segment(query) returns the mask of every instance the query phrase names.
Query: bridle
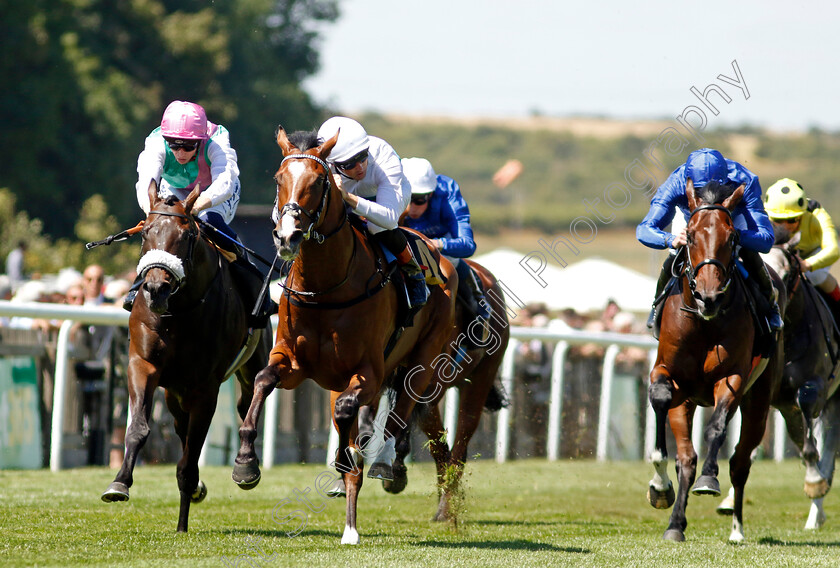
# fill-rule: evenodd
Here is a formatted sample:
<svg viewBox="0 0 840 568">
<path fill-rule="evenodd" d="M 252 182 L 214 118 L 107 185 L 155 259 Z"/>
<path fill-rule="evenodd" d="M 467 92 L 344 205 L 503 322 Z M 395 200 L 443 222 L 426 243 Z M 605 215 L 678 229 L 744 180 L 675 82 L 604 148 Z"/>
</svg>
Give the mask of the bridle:
<svg viewBox="0 0 840 568">
<path fill-rule="evenodd" d="M 707 258 L 700 262 L 696 266 L 692 266 L 690 260 L 690 254 L 686 254 L 686 266 L 685 271 L 688 281 L 689 288 L 693 294 L 696 290 L 696 276 L 698 271 L 705 265 L 710 265 L 718 267 L 725 274 L 725 280 L 723 286 L 717 291 L 724 294 L 728 289 L 732 282 L 735 271 L 737 255 L 737 249 L 739 242 L 737 230 L 733 230 L 730 239 L 730 246 L 733 252 L 728 266 L 723 264 L 720 260 L 713 258 Z M 693 210 L 689 217 L 689 222 L 692 217 L 700 211 L 715 210 L 724 211 L 731 223 L 732 219 L 732 214 L 729 209 L 721 205 L 713 204 L 702 205 Z"/>
<path fill-rule="evenodd" d="M 322 194 L 318 206 L 315 211 L 311 213 L 295 202 L 287 202 L 280 210 L 280 218 L 287 214 L 299 221 L 303 213 L 310 221 L 309 227 L 303 233 L 303 239 L 308 240 L 312 239 L 318 244 L 322 244 L 329 237 L 337 233 L 343 226 L 347 218 L 346 214 L 337 228 L 327 234 L 320 233 L 316 229 L 320 221 L 320 217 L 328 205 L 331 192 L 331 188 L 328 164 L 322 159 L 313 155 L 301 153 L 286 155 L 281 162 L 281 167 L 287 160 L 300 159 L 305 159 L 312 160 L 319 164 L 325 171 L 324 181 L 322 185 Z"/>
<path fill-rule="evenodd" d="M 138 275 L 145 279 L 147 272 L 153 268 L 160 268 L 170 275 L 174 283 L 171 293 L 173 295 L 181 289 L 186 279 L 187 271 L 184 266 L 193 265 L 193 254 L 199 233 L 198 225 L 192 217 L 187 215 L 173 212 L 153 210 L 149 212 L 147 218 L 154 214 L 158 215 L 182 218 L 188 221 L 189 228 L 187 232 L 188 242 L 188 248 L 186 258 L 182 260 L 178 256 L 160 249 L 153 249 L 144 254 L 138 265 Z M 146 227 L 151 226 L 150 222 Z"/>
</svg>

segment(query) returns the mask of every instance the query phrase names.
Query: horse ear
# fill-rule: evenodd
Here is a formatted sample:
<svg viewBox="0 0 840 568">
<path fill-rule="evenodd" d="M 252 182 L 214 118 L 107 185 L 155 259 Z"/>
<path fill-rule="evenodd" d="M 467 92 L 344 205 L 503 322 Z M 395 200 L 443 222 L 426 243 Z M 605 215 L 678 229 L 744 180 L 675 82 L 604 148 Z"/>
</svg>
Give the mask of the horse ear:
<svg viewBox="0 0 840 568">
<path fill-rule="evenodd" d="M 154 177 L 150 182 L 148 189 L 149 205 L 150 205 L 149 209 L 150 211 L 155 209 L 156 204 L 159 200 L 158 193 L 158 186 Z"/>
<path fill-rule="evenodd" d="M 722 205 L 731 211 L 740 203 L 744 193 L 745 185 L 741 184 L 731 195 L 722 202 Z"/>
<path fill-rule="evenodd" d="M 321 159 L 325 159 L 330 153 L 334 147 L 337 142 L 340 130 L 340 128 L 332 138 L 325 141 L 318 149 Z"/>
<path fill-rule="evenodd" d="M 284 156 L 297 152 L 299 150 L 294 146 L 292 145 L 288 139 L 286 132 L 282 126 L 283 125 L 278 125 L 277 129 L 275 133 L 276 137 L 276 142 L 283 152 Z"/>
<path fill-rule="evenodd" d="M 691 178 L 687 178 L 686 183 L 686 196 L 688 200 L 689 210 L 693 211 L 693 210 L 697 208 L 697 201 L 693 182 Z"/>
<path fill-rule="evenodd" d="M 195 187 L 187 197 L 184 202 L 185 213 L 189 215 L 195 202 L 201 193 L 201 189 L 200 184 L 197 183 Z"/>
</svg>

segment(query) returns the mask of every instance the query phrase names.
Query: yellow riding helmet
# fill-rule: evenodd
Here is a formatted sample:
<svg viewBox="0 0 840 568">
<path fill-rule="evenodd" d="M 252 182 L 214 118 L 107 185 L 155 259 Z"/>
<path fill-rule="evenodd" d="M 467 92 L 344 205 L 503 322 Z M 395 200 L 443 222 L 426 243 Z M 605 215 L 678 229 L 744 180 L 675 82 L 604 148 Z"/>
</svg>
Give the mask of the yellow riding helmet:
<svg viewBox="0 0 840 568">
<path fill-rule="evenodd" d="M 794 180 L 788 178 L 784 178 L 779 180 L 769 187 L 766 194 L 765 203 L 765 208 L 768 214 L 771 219 L 791 219 L 799 217 L 807 210 L 808 200 L 802 187 Z"/>
</svg>

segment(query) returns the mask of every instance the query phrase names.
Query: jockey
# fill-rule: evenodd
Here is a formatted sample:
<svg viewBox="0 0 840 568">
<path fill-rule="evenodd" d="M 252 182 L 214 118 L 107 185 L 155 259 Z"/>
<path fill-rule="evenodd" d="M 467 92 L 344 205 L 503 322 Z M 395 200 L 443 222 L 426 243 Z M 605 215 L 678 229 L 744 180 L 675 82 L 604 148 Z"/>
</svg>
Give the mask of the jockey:
<svg viewBox="0 0 840 568">
<path fill-rule="evenodd" d="M 796 248 L 801 254 L 799 261 L 803 273 L 807 273 L 808 280 L 833 300 L 833 313 L 840 313 L 840 288 L 837 281 L 829 272 L 830 266 L 840 258 L 840 250 L 834 223 L 826 210 L 822 208 L 818 202 L 808 198 L 800 184 L 794 180 L 783 177 L 768 188 L 765 200 L 765 207 L 772 222 L 777 225 L 783 225 L 792 236 L 799 232 L 800 238 Z"/>
<path fill-rule="evenodd" d="M 404 233 L 398 227 L 398 221 L 410 198 L 410 189 L 404 176 L 399 156 L 389 144 L 380 138 L 368 135 L 362 125 L 351 118 L 336 116 L 327 120 L 318 130 L 318 137 L 323 141 L 330 139 L 338 132 L 338 139 L 327 160 L 331 166 L 345 203 L 359 216 L 367 220 L 367 228 L 373 238 L 393 253 L 406 276 L 410 307 L 414 310 L 425 304 L 428 298 L 428 291 L 421 267 L 413 256 Z"/>
<path fill-rule="evenodd" d="M 740 257 L 749 274 L 755 279 L 761 294 L 766 301 L 766 314 L 771 331 L 779 331 L 783 325 L 776 299 L 776 291 L 759 253 L 769 251 L 774 241 L 773 228 L 761 200 L 761 189 L 758 177 L 739 163 L 725 158 L 716 150 L 706 148 L 691 152 L 686 162 L 671 173 L 652 198 L 650 211 L 638 226 L 636 231 L 637 239 L 646 246 L 656 249 L 671 248 L 671 253 L 665 261 L 657 285 L 656 298 L 647 327 L 653 327 L 657 302 L 670 276 L 677 249 L 687 243 L 685 229 L 675 235 L 664 230 L 672 221 L 678 207 L 687 221 L 690 216 L 685 190 L 687 179 L 691 179 L 696 188 L 701 188 L 711 181 L 734 187 L 745 185 L 744 196 L 733 212 L 733 220 L 740 237 Z"/>
<path fill-rule="evenodd" d="M 411 187 L 411 201 L 403 222 L 405 226 L 418 231 L 431 239 L 443 255 L 447 257 L 455 267 L 459 276 L 459 293 L 466 299 L 469 309 L 475 314 L 484 319 L 489 318 L 484 295 L 476 275 L 466 262 L 460 262 L 460 259 L 472 256 L 476 248 L 470 223 L 470 215 L 468 206 L 461 194 L 460 187 L 456 181 L 446 176 L 436 174 L 430 162 L 423 158 L 407 158 L 402 160 L 403 172 Z"/>
<path fill-rule="evenodd" d="M 150 208 L 148 189 L 153 179 L 158 185 L 158 195 L 162 198 L 174 196 L 183 201 L 199 183 L 201 191 L 192 208 L 192 213 L 218 230 L 222 235 L 213 237 L 219 247 L 236 254 L 237 258 L 230 266 L 232 275 L 247 296 L 243 299 L 251 305 L 255 303 L 264 277 L 240 250 L 236 243 L 238 236 L 228 224 L 233 220 L 240 198 L 240 186 L 236 151 L 231 147 L 228 130 L 207 120 L 204 108 L 197 104 L 184 101 L 173 101 L 165 109 L 160 126 L 152 131 L 146 139 L 144 149 L 138 156 L 136 192 L 138 203 L 147 216 Z M 124 306 L 129 312 L 143 279 L 139 275 L 124 302 Z M 266 319 L 272 310 L 270 299 L 261 306 L 260 319 Z"/>
</svg>

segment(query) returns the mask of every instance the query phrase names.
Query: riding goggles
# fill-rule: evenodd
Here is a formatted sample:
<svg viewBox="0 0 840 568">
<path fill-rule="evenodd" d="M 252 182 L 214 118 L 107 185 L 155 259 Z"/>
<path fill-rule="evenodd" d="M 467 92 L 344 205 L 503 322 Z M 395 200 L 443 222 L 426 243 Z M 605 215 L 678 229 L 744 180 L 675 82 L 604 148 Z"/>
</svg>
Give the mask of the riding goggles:
<svg viewBox="0 0 840 568">
<path fill-rule="evenodd" d="M 368 158 L 369 152 L 367 149 L 360 152 L 351 158 L 345 161 L 341 162 L 335 162 L 336 168 L 346 171 L 351 169 Z"/>
<path fill-rule="evenodd" d="M 429 195 L 419 195 L 411 198 L 411 203 L 418 206 L 423 205 L 427 203 L 429 199 Z"/>
<path fill-rule="evenodd" d="M 190 152 L 196 149 L 200 141 L 169 140 L 165 140 L 172 151 L 182 150 Z"/>
</svg>

